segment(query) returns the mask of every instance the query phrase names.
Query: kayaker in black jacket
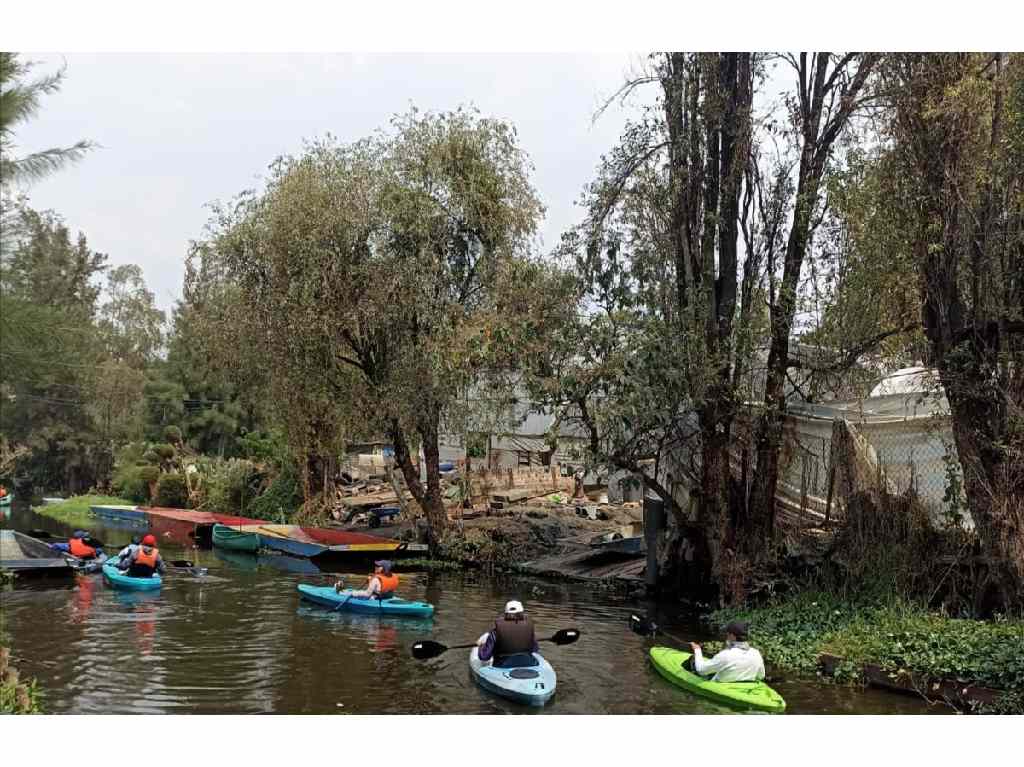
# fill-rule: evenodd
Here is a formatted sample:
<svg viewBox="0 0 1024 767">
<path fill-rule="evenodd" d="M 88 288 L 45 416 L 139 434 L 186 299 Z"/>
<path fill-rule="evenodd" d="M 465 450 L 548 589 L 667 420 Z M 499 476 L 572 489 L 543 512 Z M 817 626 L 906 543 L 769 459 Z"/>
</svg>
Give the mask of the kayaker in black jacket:
<svg viewBox="0 0 1024 767">
<path fill-rule="evenodd" d="M 513 600 L 507 603 L 503 614 L 495 622 L 494 628 L 478 642 L 478 658 L 482 661 L 492 660 L 492 665 L 500 667 L 507 664 L 518 665 L 526 665 L 522 656 L 537 652 L 539 648 L 532 622 L 527 616 L 521 602 Z"/>
</svg>

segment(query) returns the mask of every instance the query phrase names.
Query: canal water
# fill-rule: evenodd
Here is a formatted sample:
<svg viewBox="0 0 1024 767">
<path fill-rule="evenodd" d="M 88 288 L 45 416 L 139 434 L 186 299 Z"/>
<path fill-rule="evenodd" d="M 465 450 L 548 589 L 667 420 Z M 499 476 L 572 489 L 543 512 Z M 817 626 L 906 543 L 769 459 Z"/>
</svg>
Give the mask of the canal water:
<svg viewBox="0 0 1024 767">
<path fill-rule="evenodd" d="M 320 572 L 305 559 L 163 548 L 165 559 L 185 558 L 209 569 L 206 578 L 170 573 L 158 594 L 133 594 L 111 589 L 99 575 L 77 576 L 68 583 L 31 584 L 26 580 L 1 593 L 3 628 L 22 678 L 36 678 L 48 713 L 248 713 L 383 714 L 387 713 L 672 714 L 731 713 L 669 685 L 652 670 L 645 657 L 651 642 L 628 631 L 628 614 L 640 610 L 658 618 L 671 633 L 698 640 L 709 638 L 695 624 L 664 606 L 626 600 L 591 586 L 469 573 L 402 573 L 401 595 L 434 603 L 437 612 L 431 620 L 380 618 L 332 612 L 300 601 L 296 589 L 298 583 L 332 584 L 340 574 Z M 500 699 L 474 686 L 468 671 L 468 650 L 453 650 L 431 661 L 414 661 L 408 650 L 415 641 L 428 638 L 450 645 L 475 641 L 510 597 L 523 600 L 542 637 L 569 626 L 581 630 L 580 641 L 565 648 L 542 642 L 542 651 L 558 673 L 557 695 L 543 709 L 529 709 Z M 774 687 L 786 698 L 789 713 L 939 713 L 944 708 L 878 691 L 846 688 L 768 671 Z M 17 506 L 0 526 L 67 534 L 68 527 Z M 108 544 L 127 544 L 133 531 L 93 525 L 91 533 Z M 364 573 L 343 574 L 348 584 L 361 584 Z"/>
</svg>

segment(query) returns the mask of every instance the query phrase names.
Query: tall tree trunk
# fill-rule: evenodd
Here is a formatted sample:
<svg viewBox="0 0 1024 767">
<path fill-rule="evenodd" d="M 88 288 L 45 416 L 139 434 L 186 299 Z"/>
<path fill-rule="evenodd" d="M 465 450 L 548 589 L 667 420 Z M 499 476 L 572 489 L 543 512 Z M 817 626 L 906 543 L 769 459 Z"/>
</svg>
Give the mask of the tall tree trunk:
<svg viewBox="0 0 1024 767">
<path fill-rule="evenodd" d="M 392 419 L 390 434 L 395 451 L 395 462 L 402 472 L 407 487 L 426 517 L 428 528 L 428 539 L 431 549 L 435 550 L 447 525 L 447 514 L 440 491 L 438 448 L 436 429 L 434 430 L 433 447 L 428 447 L 424 438 L 424 454 L 427 472 L 427 484 L 421 482 L 418 469 L 413 463 L 407 435 L 396 419 Z"/>
</svg>

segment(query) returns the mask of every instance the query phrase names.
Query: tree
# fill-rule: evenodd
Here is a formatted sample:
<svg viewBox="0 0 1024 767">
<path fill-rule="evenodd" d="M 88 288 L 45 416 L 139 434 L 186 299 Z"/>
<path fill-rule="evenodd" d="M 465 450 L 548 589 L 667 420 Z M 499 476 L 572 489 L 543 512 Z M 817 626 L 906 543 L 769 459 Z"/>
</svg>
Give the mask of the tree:
<svg viewBox="0 0 1024 767">
<path fill-rule="evenodd" d="M 447 517 L 440 491 L 439 438 L 445 416 L 460 404 L 480 374 L 473 366 L 480 340 L 497 321 L 495 290 L 518 256 L 525 253 L 541 209 L 528 180 L 529 166 L 509 125 L 465 111 L 422 115 L 415 110 L 394 120 L 395 132 L 343 146 L 329 138 L 309 145 L 302 156 L 283 158 L 274 164 L 265 194 L 241 199 L 235 212 L 219 221 L 205 257 L 219 254 L 241 296 L 251 335 L 278 357 L 270 376 L 276 399 L 284 406 L 290 442 L 302 459 L 307 502 L 332 486 L 334 461 L 346 431 L 382 431 L 390 436 L 407 485 L 427 517 L 434 542 L 444 533 Z M 426 482 L 422 483 L 413 459 L 418 444 L 424 451 Z"/>
<path fill-rule="evenodd" d="M 93 322 L 98 291 L 94 279 L 104 270 L 106 257 L 91 250 L 83 234 L 74 240 L 58 216 L 23 208 L 18 214 L 23 235 L 5 256 L 0 284 L 3 303 L 0 326 L 3 343 L 0 355 L 0 392 L 5 400 L 0 412 L 0 429 L 13 441 L 30 447 L 30 453 L 19 462 L 33 484 L 77 490 L 92 485 L 108 464 L 109 447 L 99 443 L 87 408 L 102 353 Z"/>
<path fill-rule="evenodd" d="M 883 71 L 891 108 L 889 128 L 897 172 L 905 176 L 915 195 L 886 202 L 901 206 L 911 223 L 910 238 L 919 285 L 924 331 L 934 365 L 949 402 L 953 428 L 969 508 L 1004 604 L 1012 608 L 1024 605 L 1024 373 L 1024 97 L 1024 58 L 1019 54 L 902 54 L 893 57 Z"/>
<path fill-rule="evenodd" d="M 619 145 L 606 157 L 585 196 L 587 218 L 580 230 L 565 239 L 565 247 L 575 258 L 587 295 L 588 310 L 571 328 L 563 359 L 551 368 L 563 383 L 554 399 L 561 401 L 566 417 L 581 423 L 589 434 L 593 460 L 641 474 L 644 482 L 671 509 L 675 532 L 663 562 L 674 572 L 683 564 L 682 546 L 687 542 L 698 552 L 701 581 L 724 586 L 723 593 L 736 591 L 731 554 L 744 534 L 731 512 L 733 495 L 728 448 L 737 405 L 733 372 L 739 336 L 735 318 L 752 318 L 753 289 L 740 290 L 741 274 L 755 282 L 759 271 L 749 252 L 740 264 L 738 246 L 741 194 L 750 154 L 753 94 L 759 61 L 752 53 L 654 54 L 649 71 L 624 87 L 627 91 L 649 81 L 660 85 L 660 98 L 641 120 L 627 127 Z M 696 518 L 678 504 L 670 480 L 684 480 L 683 473 L 692 481 Z"/>
<path fill-rule="evenodd" d="M 133 264 L 112 267 L 107 273 L 105 292 L 106 301 L 100 305 L 98 313 L 98 325 L 108 351 L 112 359 L 140 370 L 155 361 L 164 344 L 163 326 L 165 321 L 165 313 L 155 307 L 153 293 L 147 289 L 141 268 Z"/>
<path fill-rule="evenodd" d="M 816 228 L 821 223 L 823 182 L 832 163 L 834 146 L 863 102 L 868 79 L 881 57 L 876 54 L 818 52 L 785 57 L 794 70 L 797 80 L 795 97 L 788 100 L 791 125 L 799 155 L 796 167 L 796 187 L 791 221 L 781 266 L 781 275 L 770 263 L 771 287 L 768 297 L 770 312 L 770 338 L 764 396 L 764 409 L 758 420 L 755 436 L 755 466 L 750 500 L 745 509 L 753 524 L 747 547 L 749 556 L 757 557 L 775 534 L 776 498 L 786 405 L 787 372 L 793 364 L 790 349 L 801 281 Z"/>
<path fill-rule="evenodd" d="M 19 182 L 37 180 L 82 158 L 94 145 L 88 141 L 80 141 L 71 146 L 63 148 L 53 148 L 29 154 L 19 158 L 14 157 L 14 135 L 17 127 L 34 117 L 40 109 L 42 97 L 59 91 L 65 75 L 64 70 L 33 80 L 26 79 L 34 65 L 30 62 L 20 61 L 16 53 L 0 51 L 0 182 L 5 186 Z"/>
</svg>

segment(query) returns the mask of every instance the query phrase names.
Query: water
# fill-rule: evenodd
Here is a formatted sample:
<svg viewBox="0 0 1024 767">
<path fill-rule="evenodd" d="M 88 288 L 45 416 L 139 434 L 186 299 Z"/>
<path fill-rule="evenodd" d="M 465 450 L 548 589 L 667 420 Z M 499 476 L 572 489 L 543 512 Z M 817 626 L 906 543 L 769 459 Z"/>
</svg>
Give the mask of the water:
<svg viewBox="0 0 1024 767">
<path fill-rule="evenodd" d="M 435 604 L 435 617 L 421 621 L 335 613 L 298 601 L 298 582 L 332 583 L 339 575 L 316 572 L 307 560 L 163 548 L 166 559 L 186 558 L 210 569 L 207 579 L 168 574 L 158 594 L 132 594 L 111 589 L 99 575 L 79 576 L 69 585 L 28 585 L 27 580 L 2 595 L 3 624 L 22 678 L 37 678 L 49 713 L 519 713 L 704 714 L 730 711 L 669 686 L 646 663 L 647 641 L 627 629 L 628 614 L 639 609 L 657 616 L 673 634 L 706 640 L 694 624 L 659 613 L 654 605 L 624 600 L 588 586 L 529 579 L 494 578 L 480 574 L 403 574 L 401 594 Z M 557 694 L 544 709 L 531 709 L 506 702 L 476 687 L 469 675 L 466 650 L 453 650 L 428 662 L 410 658 L 410 644 L 425 637 L 451 645 L 475 641 L 510 597 L 524 600 L 541 637 L 571 626 L 583 632 L 578 644 L 562 647 L 542 642 L 542 651 L 558 672 Z M 788 676 L 773 684 L 787 701 L 790 713 L 929 713 L 943 709 L 879 691 L 851 689 Z M 67 527 L 18 507 L 6 526 L 66 533 Z M 133 531 L 92 526 L 92 533 L 109 544 L 126 543 Z M 353 573 L 345 578 L 354 585 L 364 577 Z"/>
</svg>

